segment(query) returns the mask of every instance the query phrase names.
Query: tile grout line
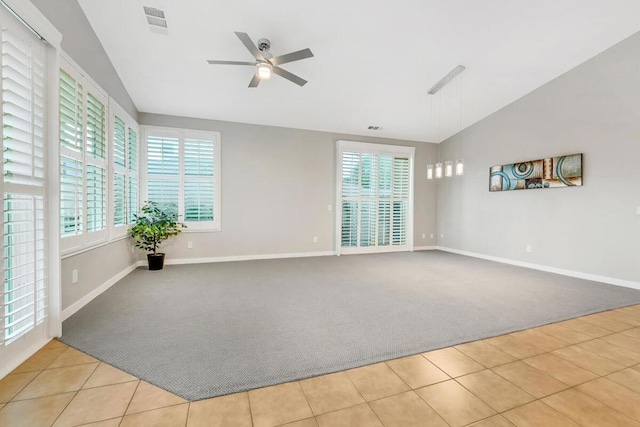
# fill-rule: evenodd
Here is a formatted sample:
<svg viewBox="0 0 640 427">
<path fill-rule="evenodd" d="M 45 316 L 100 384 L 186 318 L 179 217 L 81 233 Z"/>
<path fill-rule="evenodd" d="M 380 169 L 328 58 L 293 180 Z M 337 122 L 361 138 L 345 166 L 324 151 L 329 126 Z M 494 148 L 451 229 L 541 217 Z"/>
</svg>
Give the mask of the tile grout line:
<svg viewBox="0 0 640 427">
<path fill-rule="evenodd" d="M 253 418 L 253 412 L 251 404 L 251 400 L 249 395 L 249 391 L 245 391 L 246 395 L 249 407 L 249 414 L 251 423 L 251 427 L 255 427 L 254 421 Z"/>
<path fill-rule="evenodd" d="M 382 420 L 372 407 L 370 406 L 368 401 L 364 398 L 364 396 L 347 373 L 348 370 L 344 370 L 346 371 L 343 371 L 348 381 L 349 381 L 360 396 L 369 409 L 375 416 L 382 425 L 385 426 L 384 422 Z M 352 407 L 360 405 L 360 404 L 352 406 Z M 355 369 L 359 369 L 357 368 L 352 368 Z"/>
<path fill-rule="evenodd" d="M 138 379 L 138 382 L 130 398 L 126 408 L 122 415 L 122 417 L 120 423 L 121 424 L 124 420 L 124 418 L 127 414 L 127 412 L 136 393 L 139 387 L 142 380 Z"/>
<path fill-rule="evenodd" d="M 87 378 L 82 384 L 78 390 L 76 390 L 74 395 L 60 412 L 56 417 L 55 419 L 51 425 L 54 425 L 60 417 L 62 415 L 77 396 L 82 389 L 82 388 L 95 372 L 99 366 L 101 362 L 99 362 L 94 369 L 87 377 Z M 64 352 L 59 356 L 60 358 Z M 77 365 L 70 365 L 73 366 L 79 366 Z"/>
</svg>

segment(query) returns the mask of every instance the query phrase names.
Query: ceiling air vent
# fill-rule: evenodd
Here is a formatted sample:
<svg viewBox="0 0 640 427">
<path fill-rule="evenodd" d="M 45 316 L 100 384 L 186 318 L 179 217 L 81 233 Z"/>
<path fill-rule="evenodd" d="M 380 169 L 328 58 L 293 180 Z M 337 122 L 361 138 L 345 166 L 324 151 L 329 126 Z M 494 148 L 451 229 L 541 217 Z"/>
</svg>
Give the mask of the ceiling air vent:
<svg viewBox="0 0 640 427">
<path fill-rule="evenodd" d="M 147 6 L 143 6 L 144 11 L 147 22 L 151 31 L 156 32 L 162 34 L 168 34 L 168 29 L 164 11 L 156 8 Z"/>
<path fill-rule="evenodd" d="M 381 127 L 380 126 L 370 125 L 369 127 L 368 125 L 368 130 L 374 130 L 376 131 L 381 129 Z"/>
</svg>

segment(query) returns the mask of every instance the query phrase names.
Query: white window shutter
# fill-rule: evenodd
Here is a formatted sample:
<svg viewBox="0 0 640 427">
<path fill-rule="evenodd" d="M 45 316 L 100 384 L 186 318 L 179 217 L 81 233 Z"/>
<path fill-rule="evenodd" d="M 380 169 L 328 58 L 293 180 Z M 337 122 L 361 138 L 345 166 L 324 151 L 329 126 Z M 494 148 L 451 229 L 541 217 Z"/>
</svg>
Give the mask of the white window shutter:
<svg viewBox="0 0 640 427">
<path fill-rule="evenodd" d="M 406 248 L 410 241 L 409 207 L 411 202 L 411 157 L 392 153 L 394 146 L 385 146 L 381 147 L 376 144 L 343 142 L 345 148 L 339 148 L 340 163 L 339 174 L 341 214 L 341 228 L 339 236 L 341 247 L 352 253 L 360 251 L 381 251 L 383 247 L 394 248 L 384 250 L 395 250 Z M 407 150 L 403 146 L 398 150 Z"/>
<path fill-rule="evenodd" d="M 60 70 L 60 138 L 62 147 L 77 151 L 81 151 L 84 132 L 83 117 L 83 87 L 64 70 Z"/>
<path fill-rule="evenodd" d="M 219 227 L 220 196 L 219 169 L 220 138 L 218 133 L 170 129 L 145 128 L 147 182 L 146 183 L 146 200 L 158 203 L 163 210 L 179 213 L 180 220 L 187 223 L 188 228 L 199 230 L 213 230 Z"/>
<path fill-rule="evenodd" d="M 114 120 L 114 129 L 113 152 L 114 165 L 124 167 L 126 166 L 126 128 L 125 124 L 123 120 L 116 116 Z"/>
<path fill-rule="evenodd" d="M 19 338 L 44 321 L 47 314 L 47 300 L 45 251 L 44 190 L 44 139 L 43 128 L 45 120 L 45 49 L 35 39 L 29 44 L 10 29 L 3 28 L 1 35 L 2 94 L 3 180 L 4 191 L 3 198 L 3 283 L 0 296 L 0 305 L 3 309 L 0 336 L 0 344 L 7 345 Z"/>
</svg>

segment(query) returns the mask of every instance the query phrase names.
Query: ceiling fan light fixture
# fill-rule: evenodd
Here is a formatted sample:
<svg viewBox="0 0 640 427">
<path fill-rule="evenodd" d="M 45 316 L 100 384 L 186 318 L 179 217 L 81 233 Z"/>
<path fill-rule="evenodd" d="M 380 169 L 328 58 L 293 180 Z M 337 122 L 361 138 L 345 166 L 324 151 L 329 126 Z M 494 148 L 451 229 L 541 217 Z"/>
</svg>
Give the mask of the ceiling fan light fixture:
<svg viewBox="0 0 640 427">
<path fill-rule="evenodd" d="M 270 79 L 272 72 L 272 67 L 270 64 L 266 63 L 260 63 L 258 64 L 257 65 L 257 74 L 260 79 Z"/>
</svg>

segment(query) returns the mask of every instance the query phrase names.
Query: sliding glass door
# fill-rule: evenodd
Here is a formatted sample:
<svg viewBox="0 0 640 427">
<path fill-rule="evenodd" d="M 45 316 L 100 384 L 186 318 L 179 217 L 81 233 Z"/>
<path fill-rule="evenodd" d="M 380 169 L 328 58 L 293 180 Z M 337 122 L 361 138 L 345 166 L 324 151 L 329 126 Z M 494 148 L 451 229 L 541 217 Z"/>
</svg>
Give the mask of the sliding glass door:
<svg viewBox="0 0 640 427">
<path fill-rule="evenodd" d="M 338 222 L 339 231 L 337 234 L 338 252 L 343 254 L 352 253 L 380 252 L 412 250 L 412 170 L 414 150 L 412 147 L 393 146 L 342 141 L 338 141 Z"/>
<path fill-rule="evenodd" d="M 48 291 L 46 254 L 47 250 L 45 211 L 45 188 L 46 78 L 46 46 L 0 4 L 0 57 L 2 109 L 2 179 L 0 183 L 3 196 L 2 234 L 3 282 L 0 294 L 0 360 L 9 361 L 11 356 L 26 353 L 47 338 Z"/>
</svg>

